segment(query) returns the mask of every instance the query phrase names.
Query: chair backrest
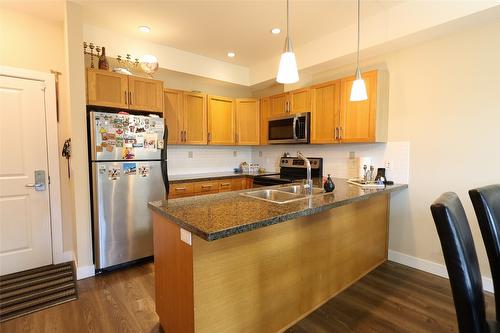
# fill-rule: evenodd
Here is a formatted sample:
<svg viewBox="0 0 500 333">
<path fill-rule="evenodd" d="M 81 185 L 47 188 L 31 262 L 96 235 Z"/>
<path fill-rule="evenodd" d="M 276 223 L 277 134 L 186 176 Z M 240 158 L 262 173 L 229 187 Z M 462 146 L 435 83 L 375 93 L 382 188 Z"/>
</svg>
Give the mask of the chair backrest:
<svg viewBox="0 0 500 333">
<path fill-rule="evenodd" d="M 481 274 L 473 240 L 468 221 L 465 212 L 458 196 L 454 193 L 448 192 L 440 196 L 430 207 L 441 243 L 453 295 L 460 333 L 480 333 L 489 332 L 486 316 Z"/>
<path fill-rule="evenodd" d="M 489 260 L 493 281 L 495 293 L 496 313 L 497 320 L 500 321 L 500 185 L 489 185 L 481 188 L 470 190 L 469 194 L 474 207 Z"/>
</svg>

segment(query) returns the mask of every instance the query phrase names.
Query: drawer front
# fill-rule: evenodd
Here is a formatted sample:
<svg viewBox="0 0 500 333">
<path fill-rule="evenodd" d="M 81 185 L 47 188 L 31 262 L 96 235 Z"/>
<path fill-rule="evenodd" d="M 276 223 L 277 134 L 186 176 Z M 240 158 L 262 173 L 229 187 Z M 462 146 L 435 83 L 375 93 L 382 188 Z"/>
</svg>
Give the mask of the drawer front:
<svg viewBox="0 0 500 333">
<path fill-rule="evenodd" d="M 208 182 L 200 182 L 194 183 L 194 192 L 197 194 L 216 193 L 219 191 L 219 182 L 215 181 L 210 181 Z"/>
<path fill-rule="evenodd" d="M 219 181 L 219 192 L 224 192 L 233 190 L 233 181 L 230 179 L 224 180 Z"/>
<path fill-rule="evenodd" d="M 176 198 L 181 197 L 190 196 L 194 194 L 194 188 L 193 183 L 175 183 L 177 184 L 172 184 L 170 185 L 169 198 Z"/>
<path fill-rule="evenodd" d="M 238 178 L 232 180 L 232 190 L 237 191 L 237 190 L 241 190 L 246 188 L 246 178 Z"/>
</svg>

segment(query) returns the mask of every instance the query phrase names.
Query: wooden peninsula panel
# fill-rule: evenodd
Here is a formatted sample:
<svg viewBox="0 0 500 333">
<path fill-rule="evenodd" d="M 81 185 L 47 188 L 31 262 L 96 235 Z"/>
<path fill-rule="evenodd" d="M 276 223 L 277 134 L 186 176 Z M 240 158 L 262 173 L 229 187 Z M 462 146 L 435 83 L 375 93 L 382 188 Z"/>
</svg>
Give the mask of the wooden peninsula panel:
<svg viewBox="0 0 500 333">
<path fill-rule="evenodd" d="M 191 247 L 179 240 L 179 226 L 155 213 L 155 255 L 157 312 L 162 326 L 166 332 L 229 333 L 282 332 L 368 273 L 387 259 L 389 194 L 385 193 L 367 199 L 314 214 L 210 242 L 193 235 Z M 190 298 L 194 308 L 188 308 Z"/>
</svg>

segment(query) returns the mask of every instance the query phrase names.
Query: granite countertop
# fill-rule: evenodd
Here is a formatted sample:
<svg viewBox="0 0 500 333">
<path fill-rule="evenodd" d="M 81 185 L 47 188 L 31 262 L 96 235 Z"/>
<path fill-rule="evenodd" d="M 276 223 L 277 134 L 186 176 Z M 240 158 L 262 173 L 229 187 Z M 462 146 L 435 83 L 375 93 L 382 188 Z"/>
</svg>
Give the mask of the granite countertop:
<svg viewBox="0 0 500 333">
<path fill-rule="evenodd" d="M 363 189 L 357 186 L 348 184 L 345 179 L 333 179 L 336 187 L 333 192 L 287 203 L 279 204 L 240 195 L 240 193 L 265 189 L 278 188 L 285 185 L 280 185 L 261 188 L 199 196 L 150 202 L 148 206 L 154 211 L 168 218 L 183 228 L 206 240 L 211 241 L 297 218 L 314 214 L 330 209 L 366 199 L 379 194 L 403 190 L 409 186 L 397 184 L 381 189 Z"/>
<path fill-rule="evenodd" d="M 230 178 L 236 178 L 247 177 L 252 178 L 256 176 L 262 176 L 280 174 L 275 172 L 268 172 L 259 174 L 249 173 L 237 173 L 229 171 L 227 172 L 223 172 L 203 173 L 193 174 L 173 175 L 169 175 L 169 183 L 173 184 L 174 183 L 189 181 L 197 181 L 221 179 Z"/>
</svg>

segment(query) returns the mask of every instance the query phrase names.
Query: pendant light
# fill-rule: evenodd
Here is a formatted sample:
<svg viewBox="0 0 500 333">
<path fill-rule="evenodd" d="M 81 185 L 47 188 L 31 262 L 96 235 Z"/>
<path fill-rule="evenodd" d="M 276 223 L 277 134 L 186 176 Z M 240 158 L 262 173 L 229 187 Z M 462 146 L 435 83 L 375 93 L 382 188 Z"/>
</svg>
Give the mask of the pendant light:
<svg viewBox="0 0 500 333">
<path fill-rule="evenodd" d="M 283 84 L 289 84 L 294 83 L 299 81 L 299 77 L 297 67 L 295 55 L 292 48 L 292 44 L 291 40 L 289 36 L 289 0 L 287 0 L 287 33 L 285 41 L 284 50 L 281 56 L 276 81 Z"/>
<path fill-rule="evenodd" d="M 364 80 L 361 75 L 361 72 L 359 66 L 360 41 L 360 0 L 357 0 L 357 65 L 355 75 L 355 80 L 352 86 L 350 98 L 350 101 L 363 101 L 368 99 L 367 95 L 366 86 Z"/>
</svg>

